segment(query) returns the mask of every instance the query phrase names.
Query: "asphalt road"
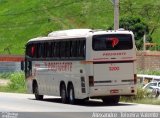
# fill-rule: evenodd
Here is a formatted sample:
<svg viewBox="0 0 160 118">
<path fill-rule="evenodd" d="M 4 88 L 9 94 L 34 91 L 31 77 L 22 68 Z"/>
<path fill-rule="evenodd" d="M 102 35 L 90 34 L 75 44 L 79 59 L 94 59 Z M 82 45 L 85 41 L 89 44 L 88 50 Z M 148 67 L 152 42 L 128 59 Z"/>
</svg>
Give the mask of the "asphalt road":
<svg viewBox="0 0 160 118">
<path fill-rule="evenodd" d="M 76 104 L 77 105 L 62 104 L 60 98 L 52 96 L 45 96 L 43 101 L 39 101 L 35 100 L 34 95 L 26 94 L 5 93 L 0 92 L 0 113 L 1 111 L 0 118 L 5 118 L 1 116 L 3 116 L 7 115 L 8 112 L 18 113 L 18 117 L 15 117 L 16 118 L 32 118 L 33 116 L 39 118 L 46 118 L 50 117 L 55 118 L 81 118 L 85 118 L 86 116 L 91 118 L 93 114 L 93 112 L 160 112 L 160 106 L 156 105 L 148 105 L 138 104 L 124 103 L 120 103 L 117 105 L 105 105 L 99 100 L 94 100 L 88 101 L 84 103 L 81 102 Z M 16 114 L 8 114 L 10 115 L 14 115 L 16 116 Z"/>
</svg>

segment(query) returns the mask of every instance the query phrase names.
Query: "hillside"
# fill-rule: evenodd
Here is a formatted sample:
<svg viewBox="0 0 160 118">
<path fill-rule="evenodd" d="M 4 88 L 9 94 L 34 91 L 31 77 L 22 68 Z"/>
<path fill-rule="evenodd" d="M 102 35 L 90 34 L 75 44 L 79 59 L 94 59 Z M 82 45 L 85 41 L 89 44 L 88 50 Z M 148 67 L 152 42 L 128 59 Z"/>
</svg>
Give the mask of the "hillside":
<svg viewBox="0 0 160 118">
<path fill-rule="evenodd" d="M 50 32 L 56 30 L 75 28 L 91 28 L 106 29 L 113 24 L 113 8 L 112 3 L 108 0 L 0 0 L 0 54 L 24 54 L 24 50 L 25 44 L 29 39 L 39 36 L 45 36 Z M 154 5 L 160 5 L 160 0 L 154 0 L 141 0 L 121 0 L 121 6 L 120 4 L 121 12 L 121 16 L 128 14 L 134 15 L 138 15 L 142 11 L 145 4 Z M 160 39 L 159 30 L 160 32 L 160 27 L 158 26 L 152 35 L 156 43 Z M 156 17 L 152 16 L 154 17 L 149 21 L 155 22 L 157 25 Z M 126 8 L 131 8 L 133 9 L 130 11 L 126 11 Z M 144 21 L 148 22 L 147 17 Z"/>
</svg>

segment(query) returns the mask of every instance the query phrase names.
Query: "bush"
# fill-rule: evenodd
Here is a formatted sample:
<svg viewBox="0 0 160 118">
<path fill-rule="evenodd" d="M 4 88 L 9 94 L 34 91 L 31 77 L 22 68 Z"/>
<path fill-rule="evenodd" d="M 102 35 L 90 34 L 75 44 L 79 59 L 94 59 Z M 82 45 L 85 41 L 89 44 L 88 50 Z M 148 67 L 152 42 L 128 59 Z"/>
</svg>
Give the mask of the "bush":
<svg viewBox="0 0 160 118">
<path fill-rule="evenodd" d="M 11 74 L 9 78 L 10 78 L 10 82 L 8 86 L 9 88 L 13 90 L 24 89 L 26 88 L 25 83 L 25 79 L 24 72 L 13 72 L 15 73 Z"/>
</svg>

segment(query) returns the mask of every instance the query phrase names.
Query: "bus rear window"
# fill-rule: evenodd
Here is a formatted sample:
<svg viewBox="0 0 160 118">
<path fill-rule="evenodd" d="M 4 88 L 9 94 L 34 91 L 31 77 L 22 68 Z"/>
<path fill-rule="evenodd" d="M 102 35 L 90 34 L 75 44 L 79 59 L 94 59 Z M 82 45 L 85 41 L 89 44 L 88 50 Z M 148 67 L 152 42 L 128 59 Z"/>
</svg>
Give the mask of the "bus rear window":
<svg viewBox="0 0 160 118">
<path fill-rule="evenodd" d="M 132 36 L 129 34 L 108 34 L 104 35 L 97 35 L 93 36 L 93 40 L 92 44 L 93 50 L 99 51 L 112 50 L 128 50 L 133 48 Z"/>
</svg>

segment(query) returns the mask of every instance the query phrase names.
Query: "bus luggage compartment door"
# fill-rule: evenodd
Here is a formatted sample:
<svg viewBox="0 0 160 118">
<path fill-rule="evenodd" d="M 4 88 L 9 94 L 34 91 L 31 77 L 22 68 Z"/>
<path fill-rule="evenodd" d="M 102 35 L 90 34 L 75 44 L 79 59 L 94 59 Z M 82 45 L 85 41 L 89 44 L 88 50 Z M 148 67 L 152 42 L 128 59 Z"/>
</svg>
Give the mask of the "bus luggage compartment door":
<svg viewBox="0 0 160 118">
<path fill-rule="evenodd" d="M 121 62 L 119 63 L 98 63 L 94 64 L 94 85 L 97 86 L 110 85 L 108 86 L 113 85 L 123 85 L 132 84 L 134 81 L 134 66 L 133 62 Z"/>
</svg>

